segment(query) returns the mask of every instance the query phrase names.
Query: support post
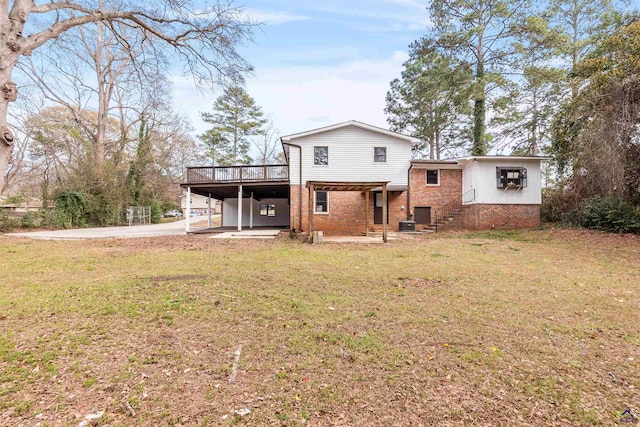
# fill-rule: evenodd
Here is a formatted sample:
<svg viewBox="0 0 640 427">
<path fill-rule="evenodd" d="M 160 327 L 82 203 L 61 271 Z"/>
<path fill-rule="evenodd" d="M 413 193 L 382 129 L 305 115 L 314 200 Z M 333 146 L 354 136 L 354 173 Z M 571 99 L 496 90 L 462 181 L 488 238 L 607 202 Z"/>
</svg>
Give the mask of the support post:
<svg viewBox="0 0 640 427">
<path fill-rule="evenodd" d="M 369 190 L 365 190 L 364 192 L 365 200 L 365 236 L 368 236 L 369 230 L 369 204 L 370 206 L 369 200 L 370 194 L 371 194 Z"/>
<path fill-rule="evenodd" d="M 237 230 L 242 232 L 242 185 L 238 185 L 238 193 L 237 214 Z"/>
<path fill-rule="evenodd" d="M 249 211 L 250 209 L 249 228 L 252 229 L 253 227 L 253 218 L 254 206 L 253 208 L 254 202 L 254 194 L 255 193 L 251 192 L 250 200 L 250 204 Z"/>
<path fill-rule="evenodd" d="M 314 193 L 315 189 L 314 184 L 309 184 L 308 203 L 308 231 L 309 239 L 311 240 L 313 236 L 313 226 L 314 198 Z"/>
<path fill-rule="evenodd" d="M 387 205 L 387 184 L 385 183 L 382 187 L 382 197 L 383 213 L 382 217 L 383 227 L 383 242 L 386 243 L 387 241 L 388 218 Z"/>
<path fill-rule="evenodd" d="M 207 228 L 211 228 L 212 217 L 211 206 L 211 195 L 209 192 L 208 197 L 207 203 L 208 209 L 208 215 Z"/>
<path fill-rule="evenodd" d="M 190 210 L 191 202 L 191 188 L 187 186 L 186 202 L 186 206 L 184 214 L 185 220 L 185 232 L 188 233 L 190 232 L 190 221 L 191 217 L 190 214 L 191 208 Z"/>
</svg>

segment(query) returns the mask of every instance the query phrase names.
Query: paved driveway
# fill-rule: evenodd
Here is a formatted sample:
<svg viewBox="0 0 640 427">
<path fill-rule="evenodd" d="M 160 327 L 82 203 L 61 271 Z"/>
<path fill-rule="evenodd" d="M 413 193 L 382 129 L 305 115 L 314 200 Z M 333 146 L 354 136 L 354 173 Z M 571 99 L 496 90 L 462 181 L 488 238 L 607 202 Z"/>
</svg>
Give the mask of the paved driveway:
<svg viewBox="0 0 640 427">
<path fill-rule="evenodd" d="M 88 228 L 63 230 L 47 231 L 12 233 L 8 233 L 5 235 L 14 236 L 26 237 L 38 239 L 58 239 L 62 240 L 77 239 L 119 238 L 150 237 L 154 236 L 175 235 L 185 235 L 185 221 L 189 220 L 193 223 L 206 219 L 206 216 L 199 217 L 192 217 L 174 222 L 159 224 L 129 226 Z"/>
</svg>

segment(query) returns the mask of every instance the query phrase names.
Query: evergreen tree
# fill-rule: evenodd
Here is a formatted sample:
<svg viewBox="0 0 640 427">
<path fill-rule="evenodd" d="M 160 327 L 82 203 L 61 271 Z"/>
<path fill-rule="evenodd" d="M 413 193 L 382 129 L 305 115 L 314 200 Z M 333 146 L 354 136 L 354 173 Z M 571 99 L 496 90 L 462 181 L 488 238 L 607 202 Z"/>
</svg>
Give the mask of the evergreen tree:
<svg viewBox="0 0 640 427">
<path fill-rule="evenodd" d="M 267 122 L 260 108 L 255 104 L 255 100 L 240 86 L 233 86 L 226 89 L 222 95 L 215 100 L 213 113 L 202 112 L 201 117 L 205 122 L 213 125 L 213 127 L 198 137 L 206 145 L 214 165 L 230 165 L 249 164 L 252 160 L 249 154 L 251 146 L 251 138 L 262 134 L 264 126 Z"/>
<path fill-rule="evenodd" d="M 420 155 L 423 150 L 428 149 L 429 159 L 439 159 L 443 150 L 451 149 L 453 151 L 465 140 L 461 126 L 464 114 L 468 113 L 469 85 L 471 78 L 470 69 L 457 61 L 455 57 L 443 55 L 434 48 L 430 39 L 422 39 L 412 45 L 410 58 L 405 64 L 400 78 L 392 81 L 386 97 L 386 108 L 387 120 L 392 130 L 399 132 L 405 132 L 427 143 L 414 148 L 414 156 Z"/>
<path fill-rule="evenodd" d="M 451 54 L 457 55 L 474 68 L 473 103 L 473 144 L 471 155 L 485 155 L 489 146 L 486 133 L 486 120 L 487 102 L 490 92 L 506 87 L 509 82 L 505 76 L 509 71 L 509 60 L 514 53 L 512 44 L 514 37 L 520 30 L 521 15 L 526 13 L 529 4 L 527 0 L 440 0 L 432 2 L 429 9 L 434 21 L 433 35 L 440 47 Z M 498 102 L 504 103 L 506 99 L 499 95 Z"/>
</svg>

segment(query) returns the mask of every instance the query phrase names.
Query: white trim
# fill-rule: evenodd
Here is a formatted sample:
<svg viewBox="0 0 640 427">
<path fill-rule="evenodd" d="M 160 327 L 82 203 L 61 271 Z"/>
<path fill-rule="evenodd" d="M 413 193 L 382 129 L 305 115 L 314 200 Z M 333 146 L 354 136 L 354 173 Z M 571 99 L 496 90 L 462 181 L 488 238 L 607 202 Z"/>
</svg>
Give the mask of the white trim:
<svg viewBox="0 0 640 427">
<path fill-rule="evenodd" d="M 388 155 L 386 146 L 374 146 L 373 149 L 373 164 L 379 165 L 381 164 L 386 165 L 387 163 Z M 380 149 L 378 148 L 384 149 L 384 161 L 376 161 L 376 149 Z"/>
<path fill-rule="evenodd" d="M 440 186 L 441 182 L 441 173 L 440 169 L 430 168 L 428 169 L 424 169 L 425 171 L 425 185 L 429 187 L 435 187 Z M 429 184 L 428 181 L 428 172 L 431 171 L 435 171 L 433 170 L 437 171 L 437 184 Z"/>
<path fill-rule="evenodd" d="M 316 215 L 328 215 L 329 213 L 330 206 L 329 195 L 329 191 L 324 191 L 314 190 L 313 201 L 313 214 Z M 316 211 L 316 195 L 319 191 L 320 192 L 326 193 L 327 198 L 326 202 L 327 204 L 327 208 L 326 212 L 320 212 Z"/>
<path fill-rule="evenodd" d="M 316 167 L 328 167 L 329 165 L 329 146 L 327 145 L 314 145 L 313 148 L 313 166 Z M 325 148 L 326 150 L 326 158 L 327 162 L 326 164 L 322 164 L 316 163 L 316 149 L 319 148 Z"/>
<path fill-rule="evenodd" d="M 242 231 L 242 208 L 243 198 L 242 185 L 238 185 L 238 196 L 237 201 L 238 199 L 237 208 L 237 229 L 238 231 Z"/>
<path fill-rule="evenodd" d="M 294 139 L 300 138 L 334 130 L 349 126 L 353 126 L 384 135 L 404 140 L 413 144 L 417 144 L 421 142 L 421 139 L 412 137 L 360 122 L 353 120 L 344 122 L 320 128 L 295 134 L 288 135 L 280 137 L 282 141 L 289 142 Z"/>
<path fill-rule="evenodd" d="M 188 233 L 190 232 L 190 219 L 191 191 L 191 187 L 189 186 L 187 187 L 186 202 L 186 208 L 184 214 L 183 212 L 183 216 L 185 219 L 185 232 Z"/>
</svg>

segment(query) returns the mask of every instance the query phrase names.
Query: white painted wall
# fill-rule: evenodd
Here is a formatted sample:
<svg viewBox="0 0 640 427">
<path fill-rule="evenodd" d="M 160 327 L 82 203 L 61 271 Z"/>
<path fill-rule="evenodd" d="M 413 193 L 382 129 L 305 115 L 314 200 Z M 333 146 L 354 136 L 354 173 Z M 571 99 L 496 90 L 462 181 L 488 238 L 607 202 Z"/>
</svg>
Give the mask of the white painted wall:
<svg viewBox="0 0 640 427">
<path fill-rule="evenodd" d="M 542 200 L 541 187 L 541 174 L 540 159 L 525 160 L 509 159 L 505 157 L 496 159 L 479 159 L 466 162 L 463 172 L 463 194 L 472 188 L 476 188 L 475 203 L 492 204 L 540 204 Z M 527 169 L 527 186 L 518 191 L 511 189 L 506 190 L 497 188 L 496 177 L 496 167 L 522 167 Z"/>
<path fill-rule="evenodd" d="M 264 199 L 253 201 L 253 226 L 289 226 L 289 206 L 286 199 Z M 233 227 L 237 226 L 237 198 L 229 198 L 224 200 L 223 205 L 222 226 L 228 226 Z M 243 198 L 242 215 L 243 215 L 242 224 L 243 228 L 248 228 L 250 221 L 250 203 L 251 199 Z M 260 216 L 260 204 L 271 204 L 276 206 L 276 217 Z"/>
<path fill-rule="evenodd" d="M 352 182 L 375 181 L 389 181 L 391 185 L 408 185 L 408 179 L 407 172 L 410 165 L 411 155 L 411 143 L 403 140 L 364 129 L 354 126 L 348 126 L 342 128 L 294 139 L 292 143 L 302 146 L 302 182 L 303 186 L 308 181 L 339 181 Z M 290 171 L 290 181 L 293 186 L 299 184 L 299 157 L 298 148 L 291 146 L 289 155 Z M 329 164 L 325 166 L 314 165 L 314 146 L 329 146 Z M 374 162 L 374 147 L 387 147 L 387 163 Z"/>
</svg>

